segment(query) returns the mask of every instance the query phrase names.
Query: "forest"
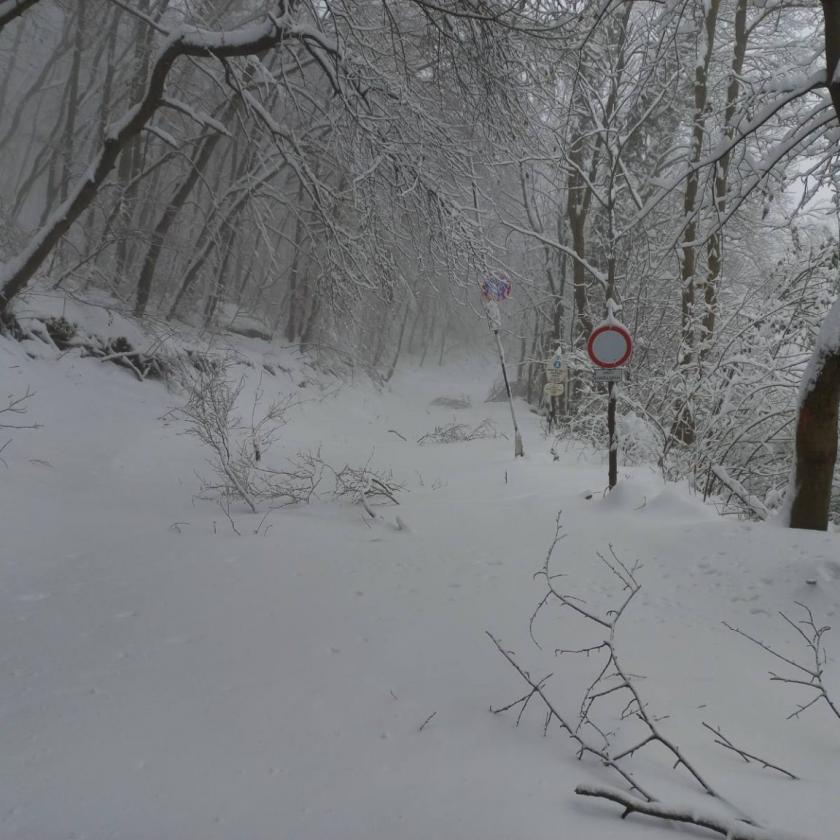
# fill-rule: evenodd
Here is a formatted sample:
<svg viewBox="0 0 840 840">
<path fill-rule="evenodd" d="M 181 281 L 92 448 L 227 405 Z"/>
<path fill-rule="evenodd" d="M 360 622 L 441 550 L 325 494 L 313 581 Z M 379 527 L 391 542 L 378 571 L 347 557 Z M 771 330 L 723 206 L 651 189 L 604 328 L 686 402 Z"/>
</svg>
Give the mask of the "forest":
<svg viewBox="0 0 840 840">
<path fill-rule="evenodd" d="M 0 669 L 24 680 L 0 689 L 0 714 L 25 721 L 29 693 L 42 691 L 39 718 L 0 747 L 4 773 L 32 765 L 20 788 L 0 798 L 0 833 L 9 837 L 426 837 L 461 839 L 550 834 L 550 796 L 506 825 L 476 793 L 543 795 L 539 779 L 556 771 L 533 735 L 553 724 L 572 755 L 599 768 L 576 788 L 570 833 L 560 837 L 649 837 L 691 823 L 696 831 L 741 839 L 823 836 L 836 748 L 814 758 L 811 775 L 755 755 L 739 743 L 767 677 L 751 675 L 742 693 L 731 688 L 746 667 L 736 655 L 773 659 L 789 671 L 770 680 L 805 689 L 797 718 L 814 704 L 826 715 L 787 750 L 795 765 L 840 716 L 820 616 L 840 609 L 840 473 L 836 465 L 840 397 L 840 3 L 824 0 L 0 0 L 0 600 L 14 602 L 4 629 L 23 646 L 0 651 Z M 416 688 L 423 707 L 411 708 L 411 736 L 448 726 L 447 758 L 421 757 L 400 779 L 398 802 L 381 827 L 359 803 L 354 773 L 314 737 L 328 769 L 290 784 L 287 805 L 311 803 L 283 826 L 251 769 L 258 805 L 249 819 L 235 783 L 217 827 L 201 794 L 182 790 L 193 763 L 174 761 L 154 783 L 102 773 L 123 755 L 119 749 L 86 752 L 81 773 L 110 790 L 112 804 L 97 812 L 81 780 L 64 803 L 55 799 L 58 775 L 74 763 L 61 718 L 74 717 L 76 672 L 122 697 L 139 674 L 91 656 L 107 644 L 106 615 L 148 615 L 123 602 L 112 562 L 159 625 L 113 642 L 130 663 L 133 637 L 145 652 L 154 705 L 167 696 L 173 707 L 210 701 L 185 750 L 200 765 L 204 734 L 245 707 L 267 718 L 280 678 L 265 687 L 273 652 L 255 615 L 291 639 L 309 622 L 308 605 L 320 600 L 328 617 L 285 652 L 289 678 L 331 694 L 363 672 L 368 687 L 380 680 L 392 655 L 381 634 L 396 630 L 400 603 L 426 629 L 407 633 L 395 674 L 414 656 L 452 688 L 449 719 L 406 675 L 407 686 L 382 684 L 396 705 Z M 732 782 L 757 811 L 735 806 L 675 743 L 712 738 L 745 764 L 814 783 L 790 809 L 752 780 Z M 436 762 L 458 768 L 471 738 L 525 750 L 511 765 L 517 773 L 460 787 L 461 769 L 442 776 L 440 823 L 406 805 L 404 791 L 428 784 Z M 379 767 L 367 740 L 386 724 L 366 717 L 390 699 L 324 700 L 338 732 L 360 719 L 361 739 L 343 749 Z M 594 377 L 590 336 L 620 324 L 633 339 L 612 383 Z M 558 705 L 522 660 L 556 652 L 581 697 Z M 734 726 L 679 719 L 670 735 L 659 723 L 677 710 L 704 708 L 690 694 L 708 688 Z M 359 637 L 380 639 L 375 667 L 359 652 L 341 679 L 313 674 Z M 176 676 L 160 646 L 193 640 L 207 661 Z M 524 744 L 494 717 L 470 728 L 474 705 L 513 715 L 517 725 L 539 706 Z M 654 699 L 618 652 L 617 625 L 642 649 Z M 240 626 L 217 604 L 209 612 L 192 601 L 216 585 L 231 585 Z M 155 730 L 153 754 L 169 756 L 164 702 L 125 749 Z M 679 647 L 632 615 L 639 602 L 659 604 Z M 346 832 L 308 792 L 324 783 L 336 786 Z M 436 587 L 455 586 L 479 600 L 456 618 Z M 368 627 L 338 595 L 377 592 Z M 502 673 L 524 680 L 526 695 L 497 710 Z M 776 746 L 772 703 L 758 715 L 760 755 Z M 690 638 L 723 675 L 707 680 L 690 669 Z M 724 575 L 720 588 L 697 616 L 687 593 Z M 726 612 L 737 602 L 774 621 L 761 631 Z M 244 735 L 236 760 L 262 754 L 258 723 Z M 668 775 L 669 766 L 713 804 L 707 814 Z M 289 729 L 277 743 L 305 762 L 306 742 Z M 124 732 L 123 707 L 104 711 L 104 732 Z M 320 725 L 304 697 L 294 700 L 305 732 Z M 583 624 L 561 642 L 563 620 L 539 618 L 552 609 Z M 206 788 L 231 790 L 228 770 L 207 771 Z M 510 648 L 492 628 L 478 645 L 469 633 L 501 625 L 518 639 Z M 164 786 L 186 796 L 152 816 Z M 254 646 L 253 672 L 234 661 L 240 645 Z M 97 733 L 97 711 L 79 711 L 81 732 Z M 419 616 L 440 609 L 440 640 Z M 263 594 L 283 589 L 281 620 Z M 482 752 L 489 775 L 507 759 Z M 225 755 L 224 741 L 207 748 L 211 765 Z M 572 553 L 562 574 L 550 570 L 552 558 Z M 616 829 L 614 803 L 634 817 Z M 90 582 L 96 601 L 66 581 Z M 152 606 L 160 586 L 176 601 Z M 55 745 L 38 752 L 39 731 Z"/>
<path fill-rule="evenodd" d="M 481 330 L 475 288 L 486 272 L 504 269 L 518 284 L 508 332 L 522 394 L 538 402 L 542 361 L 560 343 L 572 360 L 612 299 L 636 338 L 631 380 L 620 400 L 635 423 L 624 455 L 656 462 L 664 474 L 714 485 L 725 474 L 772 512 L 785 496 L 803 360 L 813 352 L 836 285 L 837 206 L 832 173 L 837 124 L 825 68 L 836 63 L 833 10 L 799 3 L 500 3 L 356 2 L 345 4 L 110 2 L 5 2 L 2 7 L 2 289 L 3 313 L 14 314 L 16 297 L 40 283 L 71 296 L 101 289 L 132 315 L 206 328 L 256 316 L 260 333 L 319 351 L 327 347 L 389 376 L 403 351 L 442 359 L 447 347 Z M 801 527 L 826 527 L 838 385 L 835 364 L 818 361 L 817 421 L 802 432 L 798 459 L 814 487 L 794 512 Z M 602 437 L 602 394 L 579 382 L 568 432 L 594 441 Z"/>
</svg>

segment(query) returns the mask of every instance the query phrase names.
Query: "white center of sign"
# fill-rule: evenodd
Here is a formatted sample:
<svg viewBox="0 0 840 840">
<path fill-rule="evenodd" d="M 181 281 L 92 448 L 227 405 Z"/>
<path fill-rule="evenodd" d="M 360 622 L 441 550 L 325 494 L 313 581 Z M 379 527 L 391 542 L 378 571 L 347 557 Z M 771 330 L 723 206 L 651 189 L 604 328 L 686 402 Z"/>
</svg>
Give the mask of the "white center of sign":
<svg viewBox="0 0 840 840">
<path fill-rule="evenodd" d="M 619 332 L 612 330 L 607 330 L 597 335 L 592 344 L 592 349 L 594 356 L 604 364 L 608 365 L 616 363 L 624 357 L 627 351 L 627 343 L 625 337 Z"/>
</svg>

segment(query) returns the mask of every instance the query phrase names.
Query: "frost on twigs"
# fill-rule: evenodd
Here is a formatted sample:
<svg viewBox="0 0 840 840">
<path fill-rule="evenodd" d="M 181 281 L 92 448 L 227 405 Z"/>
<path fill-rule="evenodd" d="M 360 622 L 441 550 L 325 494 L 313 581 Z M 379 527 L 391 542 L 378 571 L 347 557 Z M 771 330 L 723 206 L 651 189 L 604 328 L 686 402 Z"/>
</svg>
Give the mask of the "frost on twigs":
<svg viewBox="0 0 840 840">
<path fill-rule="evenodd" d="M 395 481 L 393 475 L 390 471 L 382 473 L 373 470 L 368 463 L 361 467 L 353 467 L 346 465 L 338 471 L 324 462 L 324 467 L 332 473 L 334 478 L 334 484 L 333 495 L 337 498 L 348 499 L 354 503 L 366 504 L 368 500 L 377 498 L 395 505 L 399 504 L 396 498 L 396 494 L 405 489 L 403 485 Z"/>
<path fill-rule="evenodd" d="M 581 679 L 576 713 L 569 714 L 551 695 L 549 686 L 552 675 L 534 676 L 524 667 L 516 653 L 505 648 L 499 639 L 488 633 L 495 647 L 528 687 L 523 695 L 492 712 L 517 711 L 517 725 L 531 705 L 541 706 L 543 731 L 546 735 L 553 724 L 560 727 L 574 743 L 578 759 L 591 758 L 613 773 L 626 787 L 627 791 L 601 786 L 580 785 L 575 791 L 580 795 L 604 798 L 624 805 L 623 817 L 638 813 L 675 822 L 696 825 L 738 840 L 768 840 L 784 836 L 765 828 L 724 796 L 667 731 L 668 710 L 653 710 L 641 689 L 642 678 L 627 667 L 618 646 L 619 625 L 642 587 L 637 577 L 641 563 L 627 564 L 613 548 L 597 557 L 615 584 L 607 605 L 592 605 L 561 585 L 564 576 L 551 569 L 552 558 L 562 538 L 559 515 L 554 536 L 538 576 L 544 580 L 546 591 L 530 619 L 531 639 L 542 649 L 534 634 L 536 621 L 545 608 L 554 605 L 573 616 L 595 634 L 591 640 L 580 647 L 557 647 L 556 657 L 585 657 L 589 675 Z M 709 815 L 702 810 L 668 807 L 633 769 L 633 757 L 652 748 L 652 756 L 665 752 L 673 769 L 685 775 L 699 790 L 717 801 L 717 815 Z M 711 729 L 718 737 L 718 743 L 739 754 L 746 761 L 753 760 L 795 779 L 794 775 L 738 747 L 718 729 Z M 567 692 L 571 680 L 564 679 Z"/>
<path fill-rule="evenodd" d="M 370 466 L 370 460 L 362 466 L 356 467 L 346 464 L 338 469 L 322 458 L 319 449 L 315 452 L 299 453 L 290 462 L 318 475 L 318 488 L 321 494 L 335 500 L 345 500 L 362 506 L 367 514 L 372 518 L 377 518 L 371 506 L 376 502 L 399 505 L 396 495 L 405 489 L 404 485 L 396 481 L 390 471 L 377 471 Z"/>
<path fill-rule="evenodd" d="M 374 499 L 397 505 L 396 495 L 405 488 L 389 472 L 381 472 L 371 468 L 370 461 L 359 468 L 348 464 L 338 469 L 322 458 L 320 450 L 300 452 L 272 464 L 267 455 L 280 436 L 280 430 L 286 422 L 286 412 L 295 404 L 292 398 L 264 403 L 262 386 L 258 386 L 251 401 L 247 419 L 243 417 L 238 406 L 242 401 L 245 377 L 234 378 L 232 358 L 217 363 L 185 368 L 183 375 L 189 397 L 184 406 L 176 410 L 175 415 L 186 424 L 186 432 L 199 440 L 210 453 L 207 462 L 212 471 L 212 476 L 199 476 L 202 495 L 217 501 L 229 515 L 231 500 L 243 502 L 252 512 L 308 502 L 323 495 L 333 499 L 347 500 L 360 505 L 373 517 L 370 505 Z"/>
<path fill-rule="evenodd" d="M 426 434 L 419 438 L 417 442 L 420 446 L 432 443 L 452 443 L 499 437 L 500 435 L 494 423 L 490 419 L 486 419 L 473 428 L 466 424 L 460 423 L 453 423 L 435 427 L 434 431 Z"/>
<path fill-rule="evenodd" d="M 237 403 L 245 385 L 245 377 L 231 378 L 232 360 L 227 359 L 216 365 L 211 365 L 185 370 L 188 398 L 186 404 L 174 413 L 186 424 L 186 432 L 199 440 L 210 452 L 207 462 L 214 475 L 210 478 L 201 478 L 203 492 L 223 500 L 238 499 L 256 513 L 260 504 L 267 502 L 288 504 L 309 499 L 320 481 L 320 470 L 309 462 L 291 463 L 286 470 L 278 471 L 263 467 L 263 457 L 276 440 L 290 402 L 272 402 L 265 407 L 261 406 L 262 391 L 258 388 L 253 399 L 249 422 L 244 422 L 238 411 Z"/>
</svg>

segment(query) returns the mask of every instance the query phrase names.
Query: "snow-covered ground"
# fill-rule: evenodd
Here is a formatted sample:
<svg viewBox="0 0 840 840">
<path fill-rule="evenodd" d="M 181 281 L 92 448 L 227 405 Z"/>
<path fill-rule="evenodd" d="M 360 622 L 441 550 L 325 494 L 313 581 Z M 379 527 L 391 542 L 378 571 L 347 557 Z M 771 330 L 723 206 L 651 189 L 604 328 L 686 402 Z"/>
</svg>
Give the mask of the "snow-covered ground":
<svg viewBox="0 0 840 840">
<path fill-rule="evenodd" d="M 799 618 L 798 600 L 829 625 L 840 603 L 840 554 L 837 536 L 724 520 L 681 487 L 665 486 L 652 468 L 621 469 L 618 490 L 604 499 L 606 470 L 599 455 L 567 447 L 556 461 L 534 415 L 518 405 L 527 456 L 515 462 L 509 438 L 420 447 L 415 441 L 441 423 L 491 420 L 508 431 L 508 406 L 482 402 L 496 373 L 489 359 L 399 372 L 383 392 L 363 378 L 346 385 L 283 358 L 288 371 L 262 377 L 267 399 L 293 392 L 299 400 L 272 458 L 316 447 L 334 465 L 372 463 L 406 484 L 398 507 L 380 506 L 373 522 L 356 506 L 327 499 L 261 516 L 232 509 L 239 537 L 217 505 L 195 497 L 206 454 L 168 413 L 183 397 L 109 364 L 68 354 L 58 361 L 28 358 L 22 346 L 0 339 L 0 395 L 35 390 L 26 418 L 42 428 L 11 433 L 0 476 L 0 836 L 9 840 L 149 839 L 442 840 L 577 838 L 639 840 L 675 836 L 673 826 L 635 815 L 621 822 L 617 805 L 575 796 L 577 782 L 622 785 L 617 775 L 588 758 L 577 762 L 574 745 L 555 724 L 543 738 L 544 714 L 534 700 L 516 728 L 516 711 L 490 714 L 528 690 L 484 633 L 490 630 L 536 678 L 554 672 L 545 689 L 571 718 L 599 660 L 553 652 L 600 642 L 597 627 L 549 603 L 533 623 L 539 649 L 529 637 L 529 620 L 546 587 L 538 577 L 559 513 L 564 535 L 551 559 L 557 585 L 597 606 L 620 593 L 596 555 L 613 549 L 628 565 L 640 560 L 640 591 L 621 620 L 617 644 L 652 714 L 713 786 L 761 823 L 816 838 L 837 836 L 840 721 L 819 704 L 793 721 L 785 717 L 814 696 L 812 690 L 770 682 L 767 672 L 792 670 L 721 624 L 724 620 L 806 662 L 806 649 L 777 611 Z M 664 801 L 726 813 L 661 748 L 651 744 L 625 764 Z M 702 721 L 718 727 L 738 745 L 801 776 L 795 782 L 716 746 Z M 827 634 L 826 682 L 840 698 L 840 635 Z M 429 405 L 435 397 L 469 395 L 473 406 L 459 410 Z M 252 357 L 268 346 L 246 341 Z"/>
</svg>

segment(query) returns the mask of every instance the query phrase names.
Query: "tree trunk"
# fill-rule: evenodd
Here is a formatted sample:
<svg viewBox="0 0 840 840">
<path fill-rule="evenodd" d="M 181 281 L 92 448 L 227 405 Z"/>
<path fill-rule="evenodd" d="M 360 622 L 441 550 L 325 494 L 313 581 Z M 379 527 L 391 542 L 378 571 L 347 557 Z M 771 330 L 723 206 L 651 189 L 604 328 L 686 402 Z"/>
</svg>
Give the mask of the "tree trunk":
<svg viewBox="0 0 840 840">
<path fill-rule="evenodd" d="M 236 232 L 234 226 L 228 226 L 223 234 L 222 254 L 212 291 L 205 304 L 204 321 L 204 327 L 209 328 L 213 321 L 218 305 L 225 293 L 227 282 L 229 261 Z"/>
<path fill-rule="evenodd" d="M 304 231 L 303 215 L 305 211 L 304 202 L 305 194 L 303 181 L 299 182 L 295 211 L 296 213 L 292 260 L 289 270 L 289 308 L 285 332 L 285 339 L 293 344 L 303 331 L 303 304 L 302 285 L 304 281 L 300 276 L 300 262 L 302 258 Z"/>
<path fill-rule="evenodd" d="M 120 157 L 118 165 L 117 180 L 120 187 L 118 203 L 119 212 L 117 229 L 118 237 L 116 252 L 115 274 L 117 283 L 123 283 L 130 254 L 129 231 L 133 216 L 133 209 L 128 199 L 127 187 L 143 168 L 139 164 L 139 147 L 140 139 L 138 135 L 131 138 L 127 147 Z M 148 66 L 152 40 L 152 32 L 138 20 L 135 24 L 133 69 L 130 90 L 130 96 L 134 102 L 141 97 L 148 73 Z M 149 11 L 149 0 L 140 0 L 140 11 L 146 15 Z"/>
<path fill-rule="evenodd" d="M 212 154 L 222 135 L 215 132 L 205 139 L 193 159 L 189 161 L 190 170 L 180 184 L 154 227 L 138 280 L 134 313 L 136 317 L 143 317 L 149 299 L 156 266 L 162 250 L 167 233 L 172 227 L 175 218 L 188 199 L 194 187 L 202 175 Z M 234 106 L 230 105 L 226 117 Z"/>
<path fill-rule="evenodd" d="M 19 50 L 26 24 L 22 23 L 16 28 L 15 37 L 11 50 L 8 67 L 13 67 L 18 59 Z M 13 73 L 7 72 L 0 83 L 0 113 L 3 113 L 4 108 L 8 92 L 9 83 Z"/>
<path fill-rule="evenodd" d="M 410 306 L 407 301 L 405 308 L 399 332 L 394 355 L 387 372 L 384 377 L 385 382 L 389 382 L 395 371 L 399 359 L 403 344 L 403 340 L 410 311 Z"/>
<path fill-rule="evenodd" d="M 696 295 L 697 247 L 694 243 L 697 235 L 697 204 L 700 174 L 698 165 L 702 155 L 706 126 L 708 95 L 708 77 L 713 51 L 720 0 L 710 0 L 704 15 L 704 53 L 695 70 L 694 95 L 690 165 L 683 202 L 683 215 L 684 227 L 681 250 L 681 320 L 682 346 L 679 364 L 683 369 L 693 362 L 697 340 L 695 303 Z M 684 398 L 680 398 L 675 405 L 675 417 L 671 431 L 672 435 L 686 445 L 692 445 L 696 439 L 695 420 L 692 407 Z"/>
<path fill-rule="evenodd" d="M 710 236 L 707 247 L 707 274 L 701 290 L 704 305 L 700 354 L 701 360 L 708 354 L 716 325 L 718 290 L 722 257 L 722 230 L 718 227 Z M 733 60 L 728 86 L 723 140 L 730 143 L 736 130 L 735 117 L 748 38 L 747 25 L 747 10 L 748 0 L 738 0 L 735 17 L 735 40 Z M 713 186 L 713 198 L 717 218 L 721 220 L 725 216 L 731 150 L 728 150 L 717 164 Z"/>
<path fill-rule="evenodd" d="M 60 62 L 69 45 L 69 28 L 65 28 L 60 42 L 41 68 L 38 76 L 25 92 L 20 95 L 14 112 L 8 122 L 8 128 L 0 140 L 0 149 L 7 145 L 11 138 L 20 138 L 20 127 L 23 115 L 33 96 L 42 90 L 55 66 Z"/>
<path fill-rule="evenodd" d="M 572 238 L 572 246 L 578 259 L 573 259 L 573 288 L 576 307 L 581 333 L 585 338 L 592 332 L 593 324 L 589 311 L 589 304 L 587 290 L 585 270 L 582 260 L 586 258 L 585 235 L 586 214 L 587 208 L 581 198 L 581 194 L 584 188 L 575 172 L 570 173 L 567 210 Z"/>
<path fill-rule="evenodd" d="M 72 176 L 72 168 L 74 157 L 74 147 L 79 100 L 80 74 L 81 60 L 84 47 L 84 35 L 86 4 L 87 0 L 77 0 L 77 11 L 76 28 L 72 61 L 68 80 L 67 101 L 67 113 L 62 144 L 62 168 L 59 201 L 66 200 Z"/>
<path fill-rule="evenodd" d="M 184 300 L 198 277 L 199 272 L 212 252 L 218 245 L 220 238 L 220 231 L 232 221 L 259 187 L 267 183 L 288 164 L 283 161 L 259 175 L 254 174 L 250 176 L 248 183 L 243 186 L 238 197 L 226 209 L 224 215 L 216 228 L 211 225 L 220 205 L 214 205 L 192 250 L 193 255 L 184 275 L 183 281 L 167 314 L 167 320 L 173 319 L 180 313 Z"/>
<path fill-rule="evenodd" d="M 321 299 L 316 289 L 311 298 L 311 302 L 305 327 L 300 340 L 300 345 L 301 349 L 305 349 L 313 343 L 318 317 L 321 307 Z"/>
<path fill-rule="evenodd" d="M 796 427 L 796 459 L 794 476 L 790 490 L 793 494 L 790 510 L 789 527 L 806 529 L 827 530 L 831 493 L 838 441 L 838 402 L 840 398 L 840 347 L 836 349 L 824 359 L 813 387 L 801 402 Z"/>
<path fill-rule="evenodd" d="M 840 397 L 840 300 L 838 299 L 824 320 L 813 355 L 804 376 L 797 419 L 795 441 L 795 462 L 788 491 L 789 527 L 796 528 L 827 530 L 832 486 L 837 453 L 838 404 Z M 840 53 L 840 4 L 834 0 L 822 0 L 825 25 L 826 66 L 828 86 L 835 112 L 840 121 L 840 80 L 835 79 Z"/>
</svg>

